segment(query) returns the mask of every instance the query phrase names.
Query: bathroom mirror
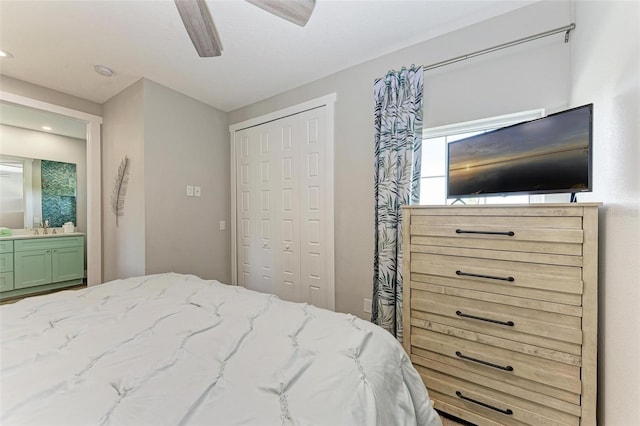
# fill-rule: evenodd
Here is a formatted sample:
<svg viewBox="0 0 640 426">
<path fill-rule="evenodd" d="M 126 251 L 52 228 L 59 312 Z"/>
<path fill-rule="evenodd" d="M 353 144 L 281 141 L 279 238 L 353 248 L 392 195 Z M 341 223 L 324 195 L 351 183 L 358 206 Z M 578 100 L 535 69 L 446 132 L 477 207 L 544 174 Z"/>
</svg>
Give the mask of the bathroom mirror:
<svg viewBox="0 0 640 426">
<path fill-rule="evenodd" d="M 0 226 L 13 229 L 30 228 L 39 228 L 46 219 L 51 227 L 60 227 L 68 221 L 77 224 L 77 164 L 49 160 L 0 155 Z"/>
</svg>

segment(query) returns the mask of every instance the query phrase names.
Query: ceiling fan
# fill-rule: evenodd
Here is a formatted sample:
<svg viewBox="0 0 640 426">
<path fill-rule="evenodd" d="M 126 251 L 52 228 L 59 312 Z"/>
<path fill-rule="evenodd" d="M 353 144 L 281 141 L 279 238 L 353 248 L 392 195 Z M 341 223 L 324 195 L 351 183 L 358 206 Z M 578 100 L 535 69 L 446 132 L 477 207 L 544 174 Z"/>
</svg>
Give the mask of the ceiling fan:
<svg viewBox="0 0 640 426">
<path fill-rule="evenodd" d="M 223 49 L 220 37 L 216 29 L 205 0 L 174 0 L 181 18 L 190 37 L 200 57 L 213 57 L 221 55 Z M 248 2 L 270 13 L 300 26 L 305 26 L 313 11 L 316 0 L 245 0 Z"/>
</svg>

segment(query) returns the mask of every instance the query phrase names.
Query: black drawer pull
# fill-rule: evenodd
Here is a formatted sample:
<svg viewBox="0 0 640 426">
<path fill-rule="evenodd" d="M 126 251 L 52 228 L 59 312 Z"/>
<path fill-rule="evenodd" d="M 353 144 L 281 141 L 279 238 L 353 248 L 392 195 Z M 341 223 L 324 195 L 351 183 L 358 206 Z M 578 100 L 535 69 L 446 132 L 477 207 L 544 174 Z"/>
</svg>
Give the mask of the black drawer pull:
<svg viewBox="0 0 640 426">
<path fill-rule="evenodd" d="M 507 415 L 513 415 L 513 410 L 509 409 L 504 410 L 485 403 L 476 400 L 465 396 L 460 391 L 456 391 L 456 394 L 459 398 L 490 409 Z"/>
<path fill-rule="evenodd" d="M 456 310 L 456 315 L 461 317 L 479 320 L 488 322 L 502 325 L 511 326 L 511 327 L 515 325 L 513 321 L 506 321 L 506 322 L 477 316 L 466 314 L 458 310 L 457 312 Z"/>
<path fill-rule="evenodd" d="M 456 351 L 455 355 L 462 359 L 478 363 L 498 369 L 506 371 L 512 371 L 514 370 L 512 366 L 503 366 L 492 363 L 467 356 L 463 354 L 459 351 Z"/>
<path fill-rule="evenodd" d="M 516 234 L 512 231 L 480 231 L 468 230 L 456 229 L 455 233 L 460 234 L 473 234 L 494 235 L 498 235 L 513 236 Z"/>
<path fill-rule="evenodd" d="M 468 273 L 457 270 L 455 275 L 462 276 L 466 276 L 482 278 L 498 280 L 511 282 L 515 281 L 515 278 L 510 276 L 508 277 L 503 277 L 493 276 L 478 274 Z"/>
</svg>

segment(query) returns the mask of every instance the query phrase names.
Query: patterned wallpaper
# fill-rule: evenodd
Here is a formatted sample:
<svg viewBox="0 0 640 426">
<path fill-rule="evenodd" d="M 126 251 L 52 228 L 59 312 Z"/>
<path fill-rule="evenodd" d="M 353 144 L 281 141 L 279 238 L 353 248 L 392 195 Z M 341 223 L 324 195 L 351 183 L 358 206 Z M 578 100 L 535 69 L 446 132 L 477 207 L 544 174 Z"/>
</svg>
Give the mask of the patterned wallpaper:
<svg viewBox="0 0 640 426">
<path fill-rule="evenodd" d="M 77 226 L 76 211 L 76 191 L 77 185 L 76 168 L 76 164 L 42 160 L 42 220 L 48 219 L 50 227 L 60 227 L 66 222 L 72 222 Z"/>
</svg>

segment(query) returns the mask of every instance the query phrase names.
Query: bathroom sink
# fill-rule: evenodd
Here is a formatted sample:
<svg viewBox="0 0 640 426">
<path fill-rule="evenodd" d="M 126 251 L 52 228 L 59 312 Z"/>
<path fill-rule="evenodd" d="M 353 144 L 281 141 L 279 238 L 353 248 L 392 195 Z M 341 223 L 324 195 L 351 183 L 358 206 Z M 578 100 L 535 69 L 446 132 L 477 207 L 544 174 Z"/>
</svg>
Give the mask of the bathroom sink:
<svg viewBox="0 0 640 426">
<path fill-rule="evenodd" d="M 84 234 L 76 232 L 72 233 L 66 233 L 59 232 L 53 235 L 50 231 L 48 234 L 42 234 L 40 229 L 38 235 L 34 235 L 32 230 L 23 230 L 25 231 L 20 230 L 19 233 L 8 236 L 4 236 L 0 237 L 0 240 L 18 239 L 41 238 L 51 238 L 69 236 L 73 236 L 82 235 Z"/>
</svg>

